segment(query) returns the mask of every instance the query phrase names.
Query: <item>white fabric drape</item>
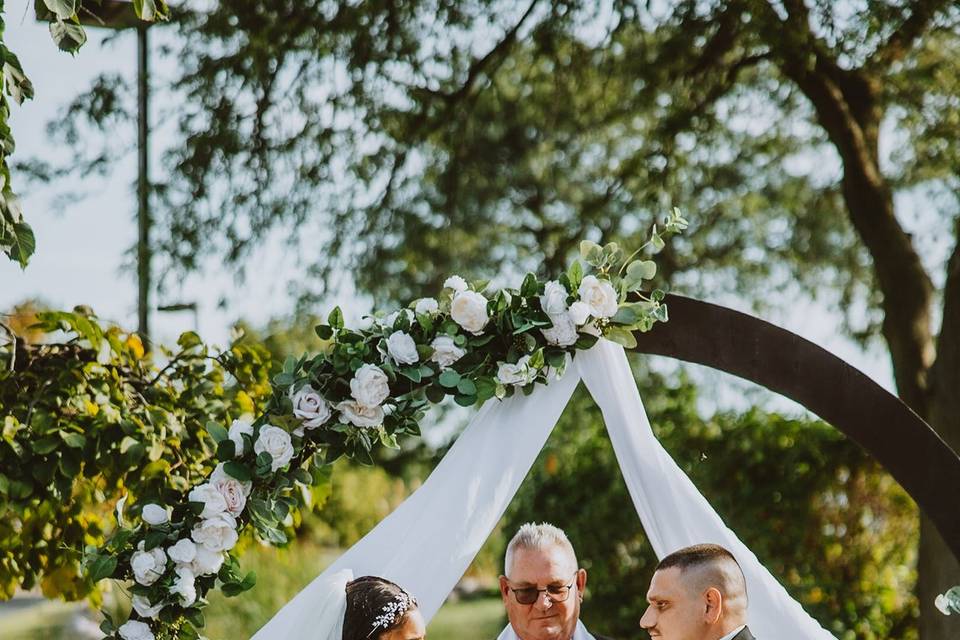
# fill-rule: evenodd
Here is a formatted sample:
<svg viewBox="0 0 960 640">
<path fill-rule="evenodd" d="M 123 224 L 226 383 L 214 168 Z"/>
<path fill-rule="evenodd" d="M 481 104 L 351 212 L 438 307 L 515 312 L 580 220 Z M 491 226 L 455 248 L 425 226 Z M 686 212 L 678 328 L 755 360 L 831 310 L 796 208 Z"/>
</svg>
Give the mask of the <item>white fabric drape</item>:
<svg viewBox="0 0 960 640">
<path fill-rule="evenodd" d="M 529 396 L 517 395 L 507 401 L 488 400 L 425 483 L 383 521 L 310 584 L 253 636 L 253 640 L 285 640 L 290 637 L 339 640 L 328 619 L 317 614 L 335 575 L 348 569 L 355 575 L 379 575 L 400 584 L 418 599 L 426 621 L 433 617 L 497 523 L 544 444 L 581 377 L 601 409 L 632 500 L 658 558 L 689 544 L 714 541 L 732 550 L 746 573 L 750 600 L 749 625 L 759 640 L 825 640 L 832 637 L 796 603 L 727 527 L 657 441 L 652 433 L 623 348 L 602 339 L 593 349 L 578 354 L 563 377 L 537 389 Z M 645 606 L 645 593 L 625 594 L 636 602 L 638 620 Z"/>
</svg>

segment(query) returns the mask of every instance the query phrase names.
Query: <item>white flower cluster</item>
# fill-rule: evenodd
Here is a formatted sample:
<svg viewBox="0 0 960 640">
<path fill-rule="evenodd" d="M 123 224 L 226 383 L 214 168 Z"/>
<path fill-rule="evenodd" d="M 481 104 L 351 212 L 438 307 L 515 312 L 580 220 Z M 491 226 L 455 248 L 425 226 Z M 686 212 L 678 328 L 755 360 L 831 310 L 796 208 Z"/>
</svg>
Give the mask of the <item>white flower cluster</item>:
<svg viewBox="0 0 960 640">
<path fill-rule="evenodd" d="M 599 279 L 591 274 L 582 279 L 578 291 L 579 299 L 567 306 L 568 291 L 559 281 L 551 281 L 545 284 L 544 294 L 540 296 L 541 306 L 553 323 L 550 328 L 542 330 L 542 334 L 549 344 L 564 347 L 573 345 L 577 340 L 579 331 L 597 333 L 588 320 L 592 317 L 596 319 L 608 319 L 616 314 L 618 307 L 618 297 L 615 289 L 609 281 Z"/>
</svg>

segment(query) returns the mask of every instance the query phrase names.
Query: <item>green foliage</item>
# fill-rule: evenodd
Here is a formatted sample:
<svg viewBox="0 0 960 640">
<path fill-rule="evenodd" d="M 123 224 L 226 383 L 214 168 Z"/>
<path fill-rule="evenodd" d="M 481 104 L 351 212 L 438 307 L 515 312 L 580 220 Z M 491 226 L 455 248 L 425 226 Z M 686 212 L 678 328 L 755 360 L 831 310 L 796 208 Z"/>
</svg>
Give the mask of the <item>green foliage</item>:
<svg viewBox="0 0 960 640">
<path fill-rule="evenodd" d="M 742 414 L 719 414 L 705 421 L 696 414 L 696 391 L 685 381 L 672 389 L 658 376 L 649 376 L 640 383 L 655 432 L 662 443 L 726 522 L 807 610 L 841 640 L 899 638 L 916 638 L 917 602 L 910 592 L 915 578 L 916 507 L 899 486 L 859 449 L 830 426 L 811 420 L 789 420 L 754 409 Z M 590 629 L 615 637 L 635 637 L 637 621 L 646 605 L 644 597 L 656 560 L 629 499 L 598 410 L 586 393 L 577 392 L 507 514 L 503 532 L 508 538 L 522 522 L 546 520 L 566 529 L 589 576 L 583 615 Z"/>
<path fill-rule="evenodd" d="M 40 312 L 38 328 L 49 334 L 43 344 L 0 346 L 0 418 L 4 422 L 0 454 L 0 597 L 9 598 L 17 588 L 30 589 L 39 583 L 46 596 L 76 599 L 92 593 L 94 580 L 113 574 L 117 564 L 116 557 L 98 556 L 88 557 L 90 578 L 81 577 L 81 557 L 85 547 L 102 543 L 113 519 L 113 504 L 126 494 L 128 515 L 137 513 L 144 498 L 178 494 L 209 473 L 215 447 L 204 426 L 211 421 L 220 423 L 253 410 L 253 405 L 269 392 L 267 373 L 269 362 L 263 350 L 253 345 L 235 345 L 220 353 L 211 353 L 192 332 L 182 335 L 178 350 L 161 349 L 147 357 L 137 335 L 101 325 L 94 316 L 77 312 Z M 7 366 L 16 352 L 13 370 Z"/>
</svg>

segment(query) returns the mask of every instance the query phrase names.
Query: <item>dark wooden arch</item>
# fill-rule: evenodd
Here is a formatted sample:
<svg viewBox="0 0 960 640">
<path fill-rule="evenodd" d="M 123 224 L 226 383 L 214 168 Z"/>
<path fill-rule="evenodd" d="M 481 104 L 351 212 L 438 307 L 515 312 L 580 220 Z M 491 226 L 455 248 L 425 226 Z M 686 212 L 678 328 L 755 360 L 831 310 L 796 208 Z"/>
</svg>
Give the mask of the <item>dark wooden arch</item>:
<svg viewBox="0 0 960 640">
<path fill-rule="evenodd" d="M 666 356 L 710 367 L 756 383 L 799 403 L 854 440 L 886 468 L 931 519 L 955 555 L 960 559 L 960 512 L 956 498 L 960 485 L 960 456 L 949 447 L 930 426 L 900 400 L 854 367 L 812 342 L 763 320 L 725 307 L 677 295 L 667 295 L 670 322 L 658 323 L 649 333 L 635 333 L 638 343 L 633 352 Z"/>
</svg>

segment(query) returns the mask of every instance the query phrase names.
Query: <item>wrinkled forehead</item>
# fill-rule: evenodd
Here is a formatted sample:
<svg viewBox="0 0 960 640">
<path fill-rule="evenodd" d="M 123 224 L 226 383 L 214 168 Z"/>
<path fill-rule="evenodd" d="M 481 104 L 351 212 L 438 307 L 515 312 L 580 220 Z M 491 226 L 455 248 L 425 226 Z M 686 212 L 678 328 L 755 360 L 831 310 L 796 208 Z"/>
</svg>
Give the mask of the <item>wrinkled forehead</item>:
<svg viewBox="0 0 960 640">
<path fill-rule="evenodd" d="M 568 581 L 577 570 L 576 560 L 574 555 L 570 549 L 557 545 L 550 545 L 542 548 L 519 548 L 514 551 L 512 562 L 508 576 L 512 581 L 533 584 L 543 584 L 564 582 Z"/>
</svg>

